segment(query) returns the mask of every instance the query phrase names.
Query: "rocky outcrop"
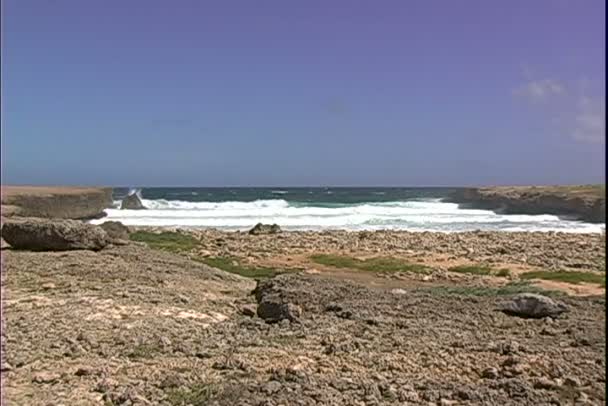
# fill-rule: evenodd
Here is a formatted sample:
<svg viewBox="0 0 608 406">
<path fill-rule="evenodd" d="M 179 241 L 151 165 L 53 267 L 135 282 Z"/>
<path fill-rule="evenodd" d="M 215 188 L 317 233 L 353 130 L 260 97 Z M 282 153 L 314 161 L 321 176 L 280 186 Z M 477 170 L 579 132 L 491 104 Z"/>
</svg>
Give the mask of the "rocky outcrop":
<svg viewBox="0 0 608 406">
<path fill-rule="evenodd" d="M 99 225 L 107 234 L 109 238 L 113 239 L 122 240 L 129 240 L 129 228 L 120 222 L 116 221 L 107 221 Z"/>
<path fill-rule="evenodd" d="M 14 216 L 69 219 L 87 219 L 100 218 L 105 216 L 104 210 L 112 206 L 112 188 L 58 187 L 9 186 L 2 186 L 2 216 L 10 217 Z"/>
<path fill-rule="evenodd" d="M 139 210 L 146 209 L 146 208 L 141 201 L 140 197 L 139 197 L 138 193 L 131 193 L 123 199 L 121 205 L 121 209 L 134 210 Z"/>
<path fill-rule="evenodd" d="M 99 250 L 108 245 L 108 237 L 105 231 L 100 227 L 74 220 L 51 220 L 36 218 L 26 218 L 5 222 L 2 227 L 2 237 L 12 248 L 39 251 L 89 250 Z"/>
<path fill-rule="evenodd" d="M 517 295 L 510 300 L 500 304 L 499 306 L 499 310 L 506 314 L 527 318 L 542 318 L 549 317 L 554 318 L 568 311 L 567 306 L 562 303 L 557 302 L 548 297 L 542 295 L 530 293 L 524 293 Z"/>
<path fill-rule="evenodd" d="M 253 228 L 249 230 L 249 234 L 253 235 L 272 234 L 276 234 L 281 232 L 281 228 L 276 224 L 269 225 L 267 224 L 257 223 Z"/>
<path fill-rule="evenodd" d="M 585 221 L 599 223 L 606 223 L 605 190 L 603 186 L 571 186 L 539 187 L 531 186 L 529 187 L 497 187 L 461 189 L 451 195 L 449 201 L 466 205 L 473 208 L 486 209 L 507 214 L 551 214 L 565 216 Z"/>
</svg>

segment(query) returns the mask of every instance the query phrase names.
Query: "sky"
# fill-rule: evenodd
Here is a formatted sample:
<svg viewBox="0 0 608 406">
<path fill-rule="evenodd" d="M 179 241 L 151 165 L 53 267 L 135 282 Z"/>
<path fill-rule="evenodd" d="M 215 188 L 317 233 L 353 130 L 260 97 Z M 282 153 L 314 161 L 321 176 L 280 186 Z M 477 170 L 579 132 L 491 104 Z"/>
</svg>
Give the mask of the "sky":
<svg viewBox="0 0 608 406">
<path fill-rule="evenodd" d="M 192 0 L 3 0 L 2 17 L 2 184 L 145 186 L 443 186 L 605 183 L 605 2 L 601 0 L 459 0 L 308 0 L 304 1 Z"/>
</svg>

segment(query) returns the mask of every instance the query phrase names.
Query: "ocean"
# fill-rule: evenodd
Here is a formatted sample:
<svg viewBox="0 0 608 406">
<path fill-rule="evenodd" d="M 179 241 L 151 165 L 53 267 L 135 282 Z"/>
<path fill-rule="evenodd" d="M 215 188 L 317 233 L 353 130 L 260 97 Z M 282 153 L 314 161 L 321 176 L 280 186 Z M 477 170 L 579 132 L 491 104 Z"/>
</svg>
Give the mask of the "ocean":
<svg viewBox="0 0 608 406">
<path fill-rule="evenodd" d="M 326 188 L 143 188 L 138 191 L 147 210 L 119 210 L 120 202 L 131 190 L 127 188 L 114 188 L 114 207 L 106 210 L 107 217 L 92 221 L 96 223 L 111 220 L 119 221 L 126 225 L 140 226 L 194 227 L 234 230 L 246 230 L 258 223 L 275 223 L 285 230 L 393 230 L 452 232 L 477 230 L 500 231 L 556 231 L 586 233 L 602 232 L 604 225 L 562 219 L 550 214 L 530 215 L 498 214 L 488 210 L 460 208 L 457 204 L 443 201 L 455 188 L 346 188 L 330 187 Z"/>
</svg>

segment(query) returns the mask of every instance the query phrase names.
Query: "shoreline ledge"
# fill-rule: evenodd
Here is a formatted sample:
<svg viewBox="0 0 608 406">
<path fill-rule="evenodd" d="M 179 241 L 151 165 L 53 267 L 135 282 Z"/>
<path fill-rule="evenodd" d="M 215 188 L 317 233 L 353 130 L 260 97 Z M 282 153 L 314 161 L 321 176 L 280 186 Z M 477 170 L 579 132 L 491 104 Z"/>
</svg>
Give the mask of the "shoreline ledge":
<svg viewBox="0 0 608 406">
<path fill-rule="evenodd" d="M 1 185 L 1 191 L 2 217 L 10 217 L 14 216 L 52 218 L 84 220 L 106 217 L 104 210 L 112 205 L 112 197 L 113 189 L 109 187 L 75 187 L 53 186 L 17 186 Z"/>
<path fill-rule="evenodd" d="M 605 185 L 581 185 L 579 186 L 511 186 L 467 188 L 454 192 L 446 201 L 459 204 L 463 207 L 491 210 L 506 214 L 549 214 L 573 218 L 583 221 L 594 223 L 606 223 L 606 198 Z"/>
</svg>

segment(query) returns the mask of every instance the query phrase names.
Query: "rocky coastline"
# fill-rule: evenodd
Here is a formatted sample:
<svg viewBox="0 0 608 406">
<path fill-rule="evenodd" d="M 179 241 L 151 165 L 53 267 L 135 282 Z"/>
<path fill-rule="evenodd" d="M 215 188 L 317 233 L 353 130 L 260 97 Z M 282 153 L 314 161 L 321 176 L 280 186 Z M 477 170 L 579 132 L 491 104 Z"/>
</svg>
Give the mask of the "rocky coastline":
<svg viewBox="0 0 608 406">
<path fill-rule="evenodd" d="M 448 200 L 475 208 L 492 210 L 508 214 L 553 214 L 595 223 L 606 223 L 605 186 L 601 186 L 539 186 L 468 188 L 453 193 Z"/>
<path fill-rule="evenodd" d="M 226 406 L 339 405 L 599 405 L 605 402 L 605 234 L 472 232 L 467 233 L 349 232 L 285 232 L 269 225 L 258 225 L 253 233 L 210 230 L 126 227 L 114 221 L 97 226 L 71 219 L 19 217 L 20 212 L 4 219 L 2 233 L 11 244 L 2 247 L 2 393 L 8 404 L 160 405 L 165 406 L 208 405 Z M 565 272 L 568 276 L 593 277 L 571 282 L 537 279 Z M 82 214 L 85 210 L 66 207 L 38 213 Z"/>
</svg>

